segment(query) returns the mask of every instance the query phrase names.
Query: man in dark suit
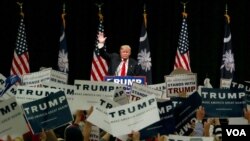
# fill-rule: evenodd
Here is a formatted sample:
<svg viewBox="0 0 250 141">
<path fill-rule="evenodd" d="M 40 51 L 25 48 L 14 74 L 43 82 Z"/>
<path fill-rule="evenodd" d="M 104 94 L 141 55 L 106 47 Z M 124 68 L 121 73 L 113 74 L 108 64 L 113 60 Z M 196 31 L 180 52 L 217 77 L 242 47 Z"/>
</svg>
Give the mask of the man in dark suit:
<svg viewBox="0 0 250 141">
<path fill-rule="evenodd" d="M 106 37 L 104 37 L 103 33 L 99 33 L 98 38 L 99 44 L 98 42 L 98 47 L 100 51 L 100 55 L 107 61 L 109 65 L 108 70 L 108 75 L 125 76 L 136 76 L 140 75 L 141 68 L 138 64 L 136 60 L 130 57 L 131 53 L 131 47 L 128 45 L 122 45 L 120 48 L 120 54 L 114 53 L 109 53 L 104 50 L 104 48 L 103 48 L 105 43 Z"/>
</svg>

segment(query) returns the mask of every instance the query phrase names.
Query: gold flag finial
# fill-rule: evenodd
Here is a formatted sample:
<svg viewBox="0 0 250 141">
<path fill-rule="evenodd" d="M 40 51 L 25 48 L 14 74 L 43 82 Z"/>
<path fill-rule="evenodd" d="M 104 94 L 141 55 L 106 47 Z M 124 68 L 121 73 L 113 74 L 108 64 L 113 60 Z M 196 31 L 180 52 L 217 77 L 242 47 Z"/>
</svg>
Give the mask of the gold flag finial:
<svg viewBox="0 0 250 141">
<path fill-rule="evenodd" d="M 66 27 L 65 17 L 66 13 L 66 5 L 67 4 L 63 3 L 63 6 L 62 11 L 63 9 L 61 16 L 64 28 Z"/>
<path fill-rule="evenodd" d="M 24 17 L 23 8 L 23 3 L 19 2 L 16 3 L 19 5 L 20 9 L 20 14 L 23 18 Z"/>
<path fill-rule="evenodd" d="M 144 4 L 143 13 L 144 19 L 145 27 L 147 27 L 147 17 L 146 8 L 146 4 Z"/>
<path fill-rule="evenodd" d="M 187 15 L 186 10 L 186 6 L 188 2 L 181 2 L 182 6 L 183 4 L 183 9 L 182 16 L 185 18 L 187 18 L 188 13 Z"/>
<path fill-rule="evenodd" d="M 230 16 L 228 14 L 228 5 L 226 3 L 225 8 L 225 15 L 224 16 L 226 17 L 227 23 L 230 23 Z"/>
<path fill-rule="evenodd" d="M 100 22 L 101 21 L 103 21 L 102 8 L 103 3 L 99 4 L 96 3 L 97 8 L 98 6 L 98 12 L 99 10 L 98 14 Z"/>
</svg>

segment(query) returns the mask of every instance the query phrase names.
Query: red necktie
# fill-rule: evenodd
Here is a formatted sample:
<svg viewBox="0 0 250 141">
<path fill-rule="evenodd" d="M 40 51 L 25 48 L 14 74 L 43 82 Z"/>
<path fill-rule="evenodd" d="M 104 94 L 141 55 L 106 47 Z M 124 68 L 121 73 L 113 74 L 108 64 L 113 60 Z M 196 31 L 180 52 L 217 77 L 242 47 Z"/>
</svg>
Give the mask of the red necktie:
<svg viewBox="0 0 250 141">
<path fill-rule="evenodd" d="M 126 74 L 126 60 L 123 60 L 121 71 L 121 76 L 125 76 Z"/>
</svg>

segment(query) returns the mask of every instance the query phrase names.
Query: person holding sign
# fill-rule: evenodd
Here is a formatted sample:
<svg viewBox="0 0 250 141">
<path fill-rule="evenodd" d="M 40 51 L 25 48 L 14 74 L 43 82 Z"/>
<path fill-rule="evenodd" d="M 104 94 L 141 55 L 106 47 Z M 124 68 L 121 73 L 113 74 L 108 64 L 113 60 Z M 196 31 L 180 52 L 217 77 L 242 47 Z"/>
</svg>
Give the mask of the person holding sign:
<svg viewBox="0 0 250 141">
<path fill-rule="evenodd" d="M 138 62 L 134 59 L 130 57 L 131 53 L 131 47 L 128 45 L 122 45 L 120 48 L 120 54 L 114 53 L 110 53 L 106 52 L 104 48 L 105 44 L 106 37 L 104 37 L 104 34 L 100 32 L 99 31 L 98 38 L 98 46 L 100 53 L 101 56 L 107 61 L 109 65 L 108 70 L 108 75 L 125 76 L 136 76 L 140 75 L 141 69 L 140 65 L 138 65 Z"/>
<path fill-rule="evenodd" d="M 222 131 L 221 124 L 219 118 L 209 118 L 205 119 L 205 108 L 201 106 L 200 105 L 196 112 L 196 120 L 194 130 L 192 136 L 198 136 L 202 137 L 203 136 L 205 137 L 214 136 L 215 140 L 217 141 L 221 141 L 222 139 Z"/>
</svg>

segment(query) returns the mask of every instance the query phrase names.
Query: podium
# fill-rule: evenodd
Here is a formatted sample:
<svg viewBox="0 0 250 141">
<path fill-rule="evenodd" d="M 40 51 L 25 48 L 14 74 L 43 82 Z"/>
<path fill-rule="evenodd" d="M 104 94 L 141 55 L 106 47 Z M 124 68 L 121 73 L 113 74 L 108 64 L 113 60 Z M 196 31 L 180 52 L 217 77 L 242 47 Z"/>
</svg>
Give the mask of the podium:
<svg viewBox="0 0 250 141">
<path fill-rule="evenodd" d="M 127 86 L 126 91 L 127 94 L 130 93 L 133 82 L 140 84 L 146 84 L 146 77 L 144 76 L 105 76 L 104 79 L 104 81 L 112 82 L 120 84 L 123 84 Z"/>
</svg>

